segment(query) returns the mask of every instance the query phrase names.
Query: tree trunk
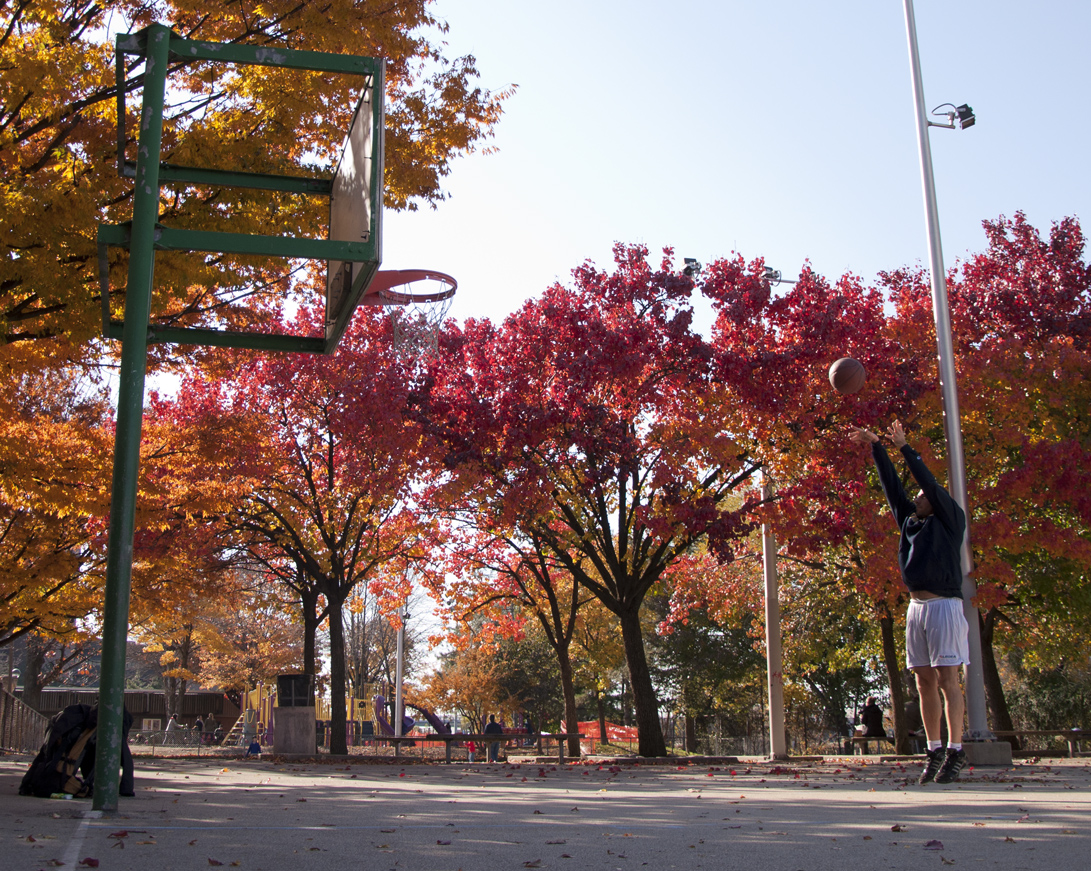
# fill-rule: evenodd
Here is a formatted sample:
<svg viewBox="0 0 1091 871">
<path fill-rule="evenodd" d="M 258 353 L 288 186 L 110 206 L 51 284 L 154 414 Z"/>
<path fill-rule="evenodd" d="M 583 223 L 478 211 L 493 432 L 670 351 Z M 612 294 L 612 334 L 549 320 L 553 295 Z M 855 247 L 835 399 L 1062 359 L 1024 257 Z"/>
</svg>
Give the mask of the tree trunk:
<svg viewBox="0 0 1091 871">
<path fill-rule="evenodd" d="M 667 755 L 658 712 L 658 703 L 652 683 L 645 653 L 638 610 L 634 608 L 619 615 L 632 692 L 638 738 L 638 754 L 645 757 L 661 757 Z"/>
<path fill-rule="evenodd" d="M 327 595 L 330 641 L 330 691 L 331 695 L 330 720 L 330 755 L 347 755 L 346 725 L 347 721 L 345 666 L 345 643 L 342 616 L 343 601 Z M 395 712 L 395 717 L 400 716 L 400 712 Z"/>
<path fill-rule="evenodd" d="M 894 628 L 894 617 L 888 612 L 880 614 L 880 623 L 884 661 L 887 672 L 890 691 L 894 729 L 894 752 L 900 755 L 909 754 L 909 739 L 905 713 L 906 703 L 906 693 L 902 678 L 902 672 L 899 660 Z"/>
<path fill-rule="evenodd" d="M 580 744 L 578 736 L 579 727 L 577 706 L 570 652 L 567 644 L 556 646 L 565 708 L 566 731 L 572 736 L 567 739 L 568 747 L 567 752 L 570 757 L 577 758 L 581 755 Z"/>
<path fill-rule="evenodd" d="M 44 686 L 41 673 L 45 660 L 45 648 L 32 632 L 25 637 L 25 655 L 23 679 L 23 689 L 22 702 L 37 711 L 41 711 L 41 699 Z"/>
<path fill-rule="evenodd" d="M 187 686 L 187 679 L 183 677 L 164 677 L 166 716 L 168 720 L 173 716 L 180 718 L 182 698 L 185 694 Z M 192 641 L 192 631 L 190 627 L 183 639 L 176 647 L 176 658 L 174 668 L 183 673 L 188 670 L 191 659 Z"/>
<path fill-rule="evenodd" d="M 696 723 L 695 719 L 690 712 L 686 711 L 683 715 L 684 729 L 684 736 L 685 750 L 691 753 L 695 753 L 698 748 L 698 744 L 696 734 Z"/>
<path fill-rule="evenodd" d="M 991 608 L 984 616 L 980 613 L 982 661 L 987 704 L 992 728 L 1001 731 L 1012 731 L 1014 728 L 993 650 L 993 641 L 996 623 L 999 612 L 997 608 Z M 1013 752 L 1020 750 L 1020 743 L 1016 735 L 1009 738 Z"/>
<path fill-rule="evenodd" d="M 303 667 L 304 673 L 313 675 L 317 678 L 318 671 L 317 667 L 316 640 L 319 623 L 318 604 L 319 592 L 307 590 L 300 593 L 304 629 L 303 638 Z M 314 699 L 312 695 L 311 704 L 314 705 Z"/>
</svg>

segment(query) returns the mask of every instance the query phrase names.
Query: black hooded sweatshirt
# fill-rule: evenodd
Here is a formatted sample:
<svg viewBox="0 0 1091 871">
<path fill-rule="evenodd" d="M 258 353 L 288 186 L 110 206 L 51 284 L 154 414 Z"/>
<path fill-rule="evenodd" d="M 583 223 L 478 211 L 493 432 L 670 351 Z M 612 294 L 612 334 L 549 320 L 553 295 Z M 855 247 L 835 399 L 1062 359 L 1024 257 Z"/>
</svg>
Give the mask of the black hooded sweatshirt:
<svg viewBox="0 0 1091 871">
<path fill-rule="evenodd" d="M 873 442 L 872 452 L 882 486 L 901 533 L 899 549 L 899 564 L 905 585 L 911 592 L 924 591 L 940 596 L 962 598 L 962 575 L 960 553 L 966 527 L 965 512 L 938 482 L 923 462 L 919 454 L 907 444 L 900 449 L 911 473 L 932 506 L 933 513 L 922 519 L 917 517 L 913 501 L 906 494 L 899 476 L 884 447 L 879 442 Z"/>
</svg>

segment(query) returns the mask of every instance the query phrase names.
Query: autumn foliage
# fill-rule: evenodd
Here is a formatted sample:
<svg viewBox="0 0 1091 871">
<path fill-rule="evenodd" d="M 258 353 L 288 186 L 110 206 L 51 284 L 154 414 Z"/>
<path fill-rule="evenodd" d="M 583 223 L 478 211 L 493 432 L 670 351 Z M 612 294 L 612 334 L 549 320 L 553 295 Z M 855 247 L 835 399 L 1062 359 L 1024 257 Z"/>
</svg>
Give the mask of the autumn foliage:
<svg viewBox="0 0 1091 871">
<path fill-rule="evenodd" d="M 491 135 L 509 91 L 493 92 L 480 86 L 474 57 L 446 58 L 441 39 L 447 25 L 432 14 L 428 0 L 398 0 L 381 6 L 349 0 L 314 5 L 279 1 L 210 4 L 179 0 L 154 5 L 118 0 L 95 4 L 58 0 L 5 4 L 0 15 L 0 162 L 2 176 L 4 257 L 0 259 L 0 316 L 6 343 L 60 335 L 82 343 L 96 334 L 100 324 L 96 224 L 123 222 L 131 217 L 132 181 L 118 175 L 114 33 L 135 32 L 158 20 L 190 39 L 382 57 L 387 61 L 385 207 L 399 209 L 435 206 L 445 198 L 442 183 L 456 157 L 478 148 Z M 353 77 L 177 60 L 169 71 L 170 95 L 165 120 L 163 161 L 186 165 L 309 177 L 328 172 L 338 156 L 360 85 Z M 157 270 L 156 318 L 190 325 L 265 318 L 285 279 L 244 258 L 190 258 L 164 256 Z M 163 189 L 161 220 L 174 226 L 273 235 L 315 236 L 329 216 L 323 197 L 278 196 L 262 191 L 226 190 L 182 185 Z M 133 160 L 143 69 L 129 58 L 122 75 L 130 119 L 124 130 L 126 157 Z M 123 265 L 115 259 L 114 290 L 124 285 Z"/>
</svg>

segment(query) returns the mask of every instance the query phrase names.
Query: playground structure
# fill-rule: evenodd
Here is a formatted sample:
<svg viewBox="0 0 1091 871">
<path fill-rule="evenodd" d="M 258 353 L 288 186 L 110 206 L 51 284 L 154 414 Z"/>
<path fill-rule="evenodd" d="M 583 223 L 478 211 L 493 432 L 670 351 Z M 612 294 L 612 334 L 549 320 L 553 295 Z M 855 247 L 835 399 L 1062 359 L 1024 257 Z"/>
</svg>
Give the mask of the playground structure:
<svg viewBox="0 0 1091 871">
<path fill-rule="evenodd" d="M 255 736 L 262 745 L 271 745 L 273 741 L 274 708 L 278 706 L 276 683 L 260 683 L 253 689 L 243 694 L 241 712 L 237 721 L 224 739 L 223 746 L 246 746 Z M 386 702 L 391 688 L 384 684 L 368 684 L 362 688 L 368 698 L 346 698 L 347 720 L 346 724 L 348 744 L 366 743 L 395 736 L 395 731 L 386 714 Z M 435 713 L 423 706 L 407 702 L 403 705 L 416 711 L 429 723 L 436 734 L 450 734 L 450 728 Z M 325 699 L 315 699 L 315 724 L 328 724 L 331 718 L 330 702 Z M 403 720 L 403 735 L 411 738 L 417 722 L 413 717 L 405 716 Z"/>
</svg>

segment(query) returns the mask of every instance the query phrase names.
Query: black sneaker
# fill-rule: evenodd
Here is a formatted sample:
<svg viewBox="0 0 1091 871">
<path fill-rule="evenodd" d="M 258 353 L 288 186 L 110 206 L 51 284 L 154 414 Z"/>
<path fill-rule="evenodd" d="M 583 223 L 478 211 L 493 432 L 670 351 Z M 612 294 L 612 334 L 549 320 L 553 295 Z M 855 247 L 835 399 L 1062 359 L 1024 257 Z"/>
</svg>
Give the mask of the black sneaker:
<svg viewBox="0 0 1091 871">
<path fill-rule="evenodd" d="M 926 762 L 925 767 L 920 776 L 918 781 L 920 785 L 924 785 L 933 781 L 943 765 L 945 761 L 945 752 L 943 746 L 926 752 Z"/>
<path fill-rule="evenodd" d="M 967 763 L 967 757 L 965 751 L 961 749 L 955 750 L 948 748 L 940 769 L 934 778 L 936 783 L 946 784 L 954 781 L 958 779 L 960 771 L 964 768 Z"/>
</svg>

